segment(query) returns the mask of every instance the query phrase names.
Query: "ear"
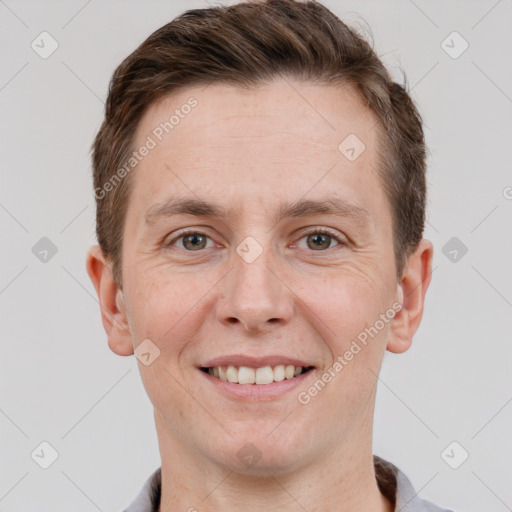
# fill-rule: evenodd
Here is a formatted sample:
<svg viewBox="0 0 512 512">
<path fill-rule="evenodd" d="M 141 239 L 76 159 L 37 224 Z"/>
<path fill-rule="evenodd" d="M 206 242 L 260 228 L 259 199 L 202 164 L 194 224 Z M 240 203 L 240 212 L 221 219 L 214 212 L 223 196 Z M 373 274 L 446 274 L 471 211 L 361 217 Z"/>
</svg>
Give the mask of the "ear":
<svg viewBox="0 0 512 512">
<path fill-rule="evenodd" d="M 423 314 L 425 295 L 431 280 L 433 253 L 433 244 L 429 241 L 423 238 L 413 254 L 407 260 L 397 292 L 397 301 L 403 301 L 401 310 L 397 312 L 390 325 L 390 333 L 387 348 L 391 353 L 402 353 L 409 349 L 412 343 L 413 336 L 418 328 Z"/>
<path fill-rule="evenodd" d="M 113 352 L 119 355 L 126 356 L 134 354 L 129 325 L 127 319 L 122 290 L 116 285 L 113 279 L 110 264 L 99 246 L 93 246 L 88 250 L 86 261 L 86 265 L 87 271 L 97 293 L 101 310 L 102 322 L 108 338 L 108 345 Z"/>
</svg>

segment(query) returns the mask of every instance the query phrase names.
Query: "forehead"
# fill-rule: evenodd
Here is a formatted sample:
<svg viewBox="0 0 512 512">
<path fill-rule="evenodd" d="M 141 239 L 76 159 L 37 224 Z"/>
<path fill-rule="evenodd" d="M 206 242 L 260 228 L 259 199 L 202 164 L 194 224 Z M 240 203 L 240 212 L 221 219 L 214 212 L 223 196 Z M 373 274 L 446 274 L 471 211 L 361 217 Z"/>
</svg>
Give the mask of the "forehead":
<svg viewBox="0 0 512 512">
<path fill-rule="evenodd" d="M 138 141 L 150 134 L 157 138 L 174 139 L 176 143 L 183 141 L 192 142 L 218 141 L 224 135 L 230 138 L 248 138 L 257 135 L 277 138 L 281 135 L 290 141 L 303 138 L 325 144 L 326 148 L 337 151 L 339 142 L 349 133 L 356 134 L 371 149 L 376 132 L 376 120 L 370 110 L 364 106 L 359 95 L 351 85 L 319 85 L 287 78 L 283 78 L 251 88 L 219 83 L 185 88 L 163 98 L 149 106 L 138 126 L 137 137 Z"/>
<path fill-rule="evenodd" d="M 355 90 L 345 85 L 328 86 L 287 79 L 280 79 L 251 89 L 224 84 L 214 84 L 185 88 L 162 99 L 149 107 L 140 122 L 136 133 L 135 148 L 142 147 L 150 138 L 155 146 L 137 166 L 132 186 L 143 199 L 154 204 L 168 199 L 173 190 L 180 196 L 198 194 L 217 195 L 217 201 L 235 201 L 241 189 L 248 190 L 256 203 L 263 197 L 269 200 L 286 197 L 291 202 L 310 192 L 318 197 L 337 188 L 356 200 L 373 202 L 377 208 L 380 198 L 375 195 L 381 187 L 376 169 L 377 157 L 377 122 L 371 111 L 364 106 Z"/>
</svg>

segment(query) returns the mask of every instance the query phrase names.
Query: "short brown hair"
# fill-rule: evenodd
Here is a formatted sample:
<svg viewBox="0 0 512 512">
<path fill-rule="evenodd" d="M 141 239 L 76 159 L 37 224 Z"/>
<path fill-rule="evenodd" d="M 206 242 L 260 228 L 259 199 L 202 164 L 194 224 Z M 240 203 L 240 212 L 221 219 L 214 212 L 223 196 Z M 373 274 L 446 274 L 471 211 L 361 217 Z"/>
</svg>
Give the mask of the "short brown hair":
<svg viewBox="0 0 512 512">
<path fill-rule="evenodd" d="M 417 246 L 422 237 L 425 219 L 426 187 L 426 152 L 421 118 L 404 85 L 395 83 L 369 43 L 318 1 L 278 0 L 262 0 L 226 6 L 189 10 L 153 33 L 119 65 L 111 78 L 103 123 L 92 145 L 93 176 L 97 206 L 96 229 L 98 242 L 106 257 L 111 261 L 114 280 L 121 286 L 121 254 L 124 225 L 131 183 L 130 175 L 116 183 L 107 194 L 105 184 L 120 176 L 115 174 L 134 150 L 133 145 L 138 124 L 148 107 L 158 99 L 189 86 L 214 83 L 225 83 L 245 87 L 255 87 L 282 75 L 324 85 L 348 84 L 355 87 L 365 104 L 377 117 L 379 130 L 379 169 L 384 189 L 392 207 L 394 247 L 397 274 L 400 278 L 407 257 Z"/>
</svg>

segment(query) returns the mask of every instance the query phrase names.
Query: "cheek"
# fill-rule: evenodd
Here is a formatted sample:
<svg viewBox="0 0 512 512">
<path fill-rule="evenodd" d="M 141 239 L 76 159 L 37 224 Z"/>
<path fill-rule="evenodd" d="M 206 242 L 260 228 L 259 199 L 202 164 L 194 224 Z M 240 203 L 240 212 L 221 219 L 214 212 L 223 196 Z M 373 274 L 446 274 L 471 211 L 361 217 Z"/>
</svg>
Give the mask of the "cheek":
<svg viewBox="0 0 512 512">
<path fill-rule="evenodd" d="M 131 305 L 131 319 L 132 333 L 140 339 L 149 338 L 157 344 L 161 351 L 169 355 L 173 353 L 178 354 L 185 345 L 194 340 L 206 313 L 205 309 L 214 294 L 214 284 L 219 281 L 219 276 L 214 271 L 203 274 L 183 272 L 160 265 L 142 271 L 132 277 L 130 289 Z"/>
<path fill-rule="evenodd" d="M 361 279 L 359 275 L 348 271 L 341 271 L 337 274 L 333 273 L 329 278 L 303 280 L 300 290 L 297 294 L 301 301 L 307 305 L 306 311 L 311 310 L 310 316 L 317 326 L 323 326 L 321 330 L 326 339 L 332 340 L 331 347 L 340 351 L 345 350 L 345 346 L 369 325 L 374 323 L 384 311 L 383 291 L 379 287 L 381 282 L 377 279 Z"/>
</svg>

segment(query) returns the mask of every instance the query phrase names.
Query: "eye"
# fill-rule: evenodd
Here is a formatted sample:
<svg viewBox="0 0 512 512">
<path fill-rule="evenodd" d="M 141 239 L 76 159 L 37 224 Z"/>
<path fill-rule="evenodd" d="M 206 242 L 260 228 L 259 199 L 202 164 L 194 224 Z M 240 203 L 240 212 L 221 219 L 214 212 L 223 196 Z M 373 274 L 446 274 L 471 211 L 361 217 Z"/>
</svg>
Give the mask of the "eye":
<svg viewBox="0 0 512 512">
<path fill-rule="evenodd" d="M 329 230 L 325 228 L 321 228 L 310 231 L 302 236 L 300 240 L 306 238 L 307 248 L 311 249 L 315 251 L 320 251 L 331 248 L 331 242 L 335 241 L 337 245 L 346 245 L 346 243 L 336 232 Z"/>
<path fill-rule="evenodd" d="M 194 228 L 189 228 L 176 236 L 169 241 L 165 243 L 165 247 L 172 248 L 177 242 L 179 248 L 190 252 L 198 251 L 212 247 L 212 245 L 207 246 L 208 240 L 212 242 L 211 238 Z M 336 241 L 336 245 L 346 246 L 346 241 L 335 232 L 325 228 L 318 228 L 305 233 L 299 240 L 306 239 L 307 248 L 316 251 L 324 251 L 331 248 L 332 241 Z"/>
<path fill-rule="evenodd" d="M 207 240 L 212 240 L 202 232 L 193 229 L 189 229 L 179 235 L 175 237 L 165 244 L 167 247 L 171 247 L 177 242 L 181 240 L 181 244 L 179 244 L 179 248 L 189 251 L 197 251 L 206 248 Z"/>
</svg>

